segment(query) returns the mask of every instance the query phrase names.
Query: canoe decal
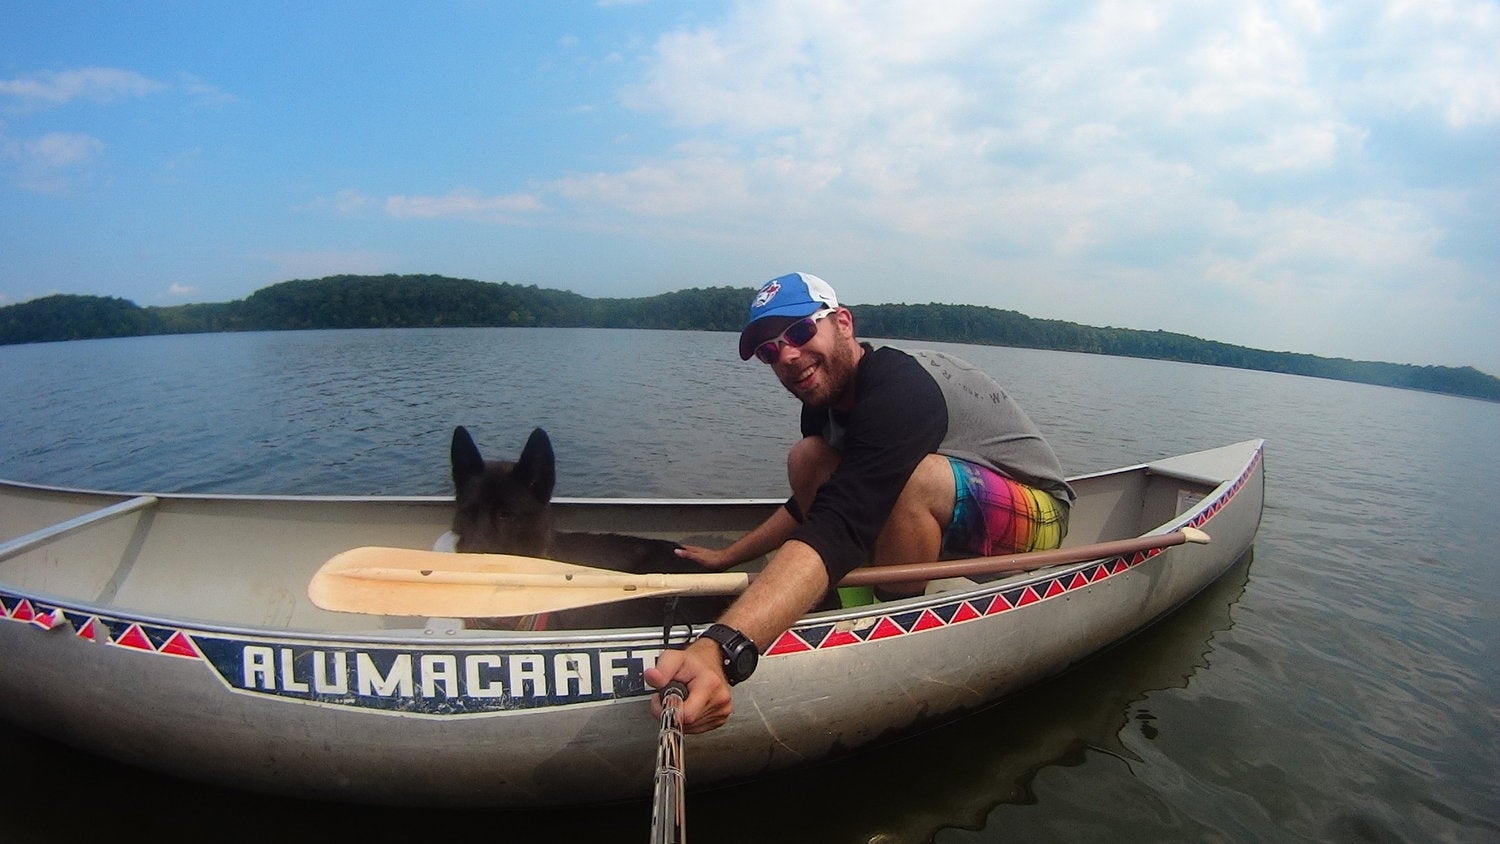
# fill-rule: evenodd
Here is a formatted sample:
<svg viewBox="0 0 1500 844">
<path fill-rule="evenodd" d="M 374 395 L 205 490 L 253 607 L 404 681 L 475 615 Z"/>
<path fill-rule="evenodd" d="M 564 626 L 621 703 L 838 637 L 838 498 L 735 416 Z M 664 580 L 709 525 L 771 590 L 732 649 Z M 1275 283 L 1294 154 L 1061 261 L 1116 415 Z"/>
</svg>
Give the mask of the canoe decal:
<svg viewBox="0 0 1500 844">
<path fill-rule="evenodd" d="M 285 639 L 198 630 L 60 605 L 0 589 L 0 621 L 26 624 L 50 636 L 69 629 L 77 639 L 141 653 L 204 662 L 231 691 L 297 702 L 421 716 L 448 716 L 532 709 L 647 695 L 642 673 L 660 654 L 660 646 L 544 644 L 431 647 Z M 855 645 L 962 624 L 1056 598 L 1126 572 L 1162 553 L 1155 550 L 1112 559 L 1085 563 L 986 593 L 971 593 L 944 604 L 895 612 L 873 614 L 835 623 L 804 623 L 783 634 L 767 650 L 767 657 Z M 1203 528 L 1250 480 L 1262 458 L 1258 451 L 1238 480 L 1210 502 L 1200 503 L 1186 525 Z"/>
<path fill-rule="evenodd" d="M 393 647 L 344 643 L 298 643 L 198 634 L 194 638 L 204 658 L 232 690 L 329 705 L 438 716 L 487 713 L 583 703 L 643 695 L 647 691 L 642 674 L 660 655 L 661 647 L 522 646 L 498 649 L 494 644 L 444 648 Z"/>
</svg>

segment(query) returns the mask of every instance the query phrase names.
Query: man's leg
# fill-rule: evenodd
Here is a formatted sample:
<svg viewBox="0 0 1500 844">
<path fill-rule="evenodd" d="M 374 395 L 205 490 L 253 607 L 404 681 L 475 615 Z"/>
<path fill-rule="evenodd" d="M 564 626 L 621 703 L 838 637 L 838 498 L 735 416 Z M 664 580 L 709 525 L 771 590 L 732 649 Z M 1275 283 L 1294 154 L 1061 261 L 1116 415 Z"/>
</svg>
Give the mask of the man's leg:
<svg viewBox="0 0 1500 844">
<path fill-rule="evenodd" d="M 940 556 L 944 533 L 952 517 L 955 504 L 955 479 L 948 458 L 931 453 L 913 471 L 877 541 L 875 561 L 877 565 L 900 564 L 937 561 Z M 882 586 L 880 592 L 887 595 L 903 595 L 918 594 L 925 588 L 925 583 Z"/>
<path fill-rule="evenodd" d="M 875 564 L 894 564 L 935 561 L 939 558 L 944 534 L 952 515 L 955 503 L 955 483 L 953 471 L 946 457 L 934 454 L 926 457 L 913 472 L 896 503 L 888 520 L 877 541 Z M 838 464 L 840 455 L 822 437 L 805 437 L 791 448 L 788 457 L 788 475 L 797 503 L 804 513 L 808 511 L 819 487 L 828 479 Z M 918 594 L 923 587 L 921 583 L 903 588 L 881 589 L 888 594 Z"/>
<path fill-rule="evenodd" d="M 804 516 L 810 509 L 818 489 L 827 481 L 838 464 L 840 456 L 822 437 L 808 436 L 794 444 L 788 454 L 788 479 L 795 499 Z"/>
</svg>

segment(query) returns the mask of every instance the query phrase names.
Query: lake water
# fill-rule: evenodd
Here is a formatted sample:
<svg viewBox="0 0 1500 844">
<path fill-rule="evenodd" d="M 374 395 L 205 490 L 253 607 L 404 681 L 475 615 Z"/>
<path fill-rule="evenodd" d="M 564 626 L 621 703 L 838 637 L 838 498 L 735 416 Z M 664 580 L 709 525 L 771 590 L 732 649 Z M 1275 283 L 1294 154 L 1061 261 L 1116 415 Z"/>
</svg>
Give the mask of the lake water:
<svg viewBox="0 0 1500 844">
<path fill-rule="evenodd" d="M 688 797 L 689 825 L 695 842 L 1272 841 L 1500 841 L 1500 404 L 1361 385 L 1181 364 L 1015 349 L 923 344 L 958 353 L 995 375 L 1035 417 L 1072 474 L 1258 437 L 1267 439 L 1268 502 L 1253 557 L 1177 614 L 1091 662 L 962 722 L 835 763 Z M 547 428 L 559 455 L 559 496 L 770 497 L 784 495 L 783 452 L 796 435 L 796 404 L 759 364 L 738 362 L 730 334 L 555 329 L 447 329 L 209 335 L 0 347 L 0 478 L 99 489 L 257 493 L 447 494 L 447 440 L 455 423 L 468 426 L 492 458 L 515 454 L 533 425 Z M 239 793 L 144 773 L 0 726 L 0 841 L 112 837 L 127 831 L 161 841 L 559 837 L 563 840 L 645 840 L 650 806 L 645 804 L 534 812 L 424 811 L 333 805 Z"/>
</svg>

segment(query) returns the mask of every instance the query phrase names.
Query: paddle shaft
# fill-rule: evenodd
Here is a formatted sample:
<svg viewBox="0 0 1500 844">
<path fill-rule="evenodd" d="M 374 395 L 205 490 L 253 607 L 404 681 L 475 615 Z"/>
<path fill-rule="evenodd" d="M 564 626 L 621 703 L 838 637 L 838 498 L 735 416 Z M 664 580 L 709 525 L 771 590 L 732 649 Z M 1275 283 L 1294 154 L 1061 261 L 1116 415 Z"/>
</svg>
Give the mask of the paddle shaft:
<svg viewBox="0 0 1500 844">
<path fill-rule="evenodd" d="M 567 573 L 480 571 L 459 571 L 436 569 L 415 569 L 381 566 L 361 566 L 339 570 L 339 576 L 370 580 L 421 583 L 474 585 L 502 588 L 545 588 L 620 589 L 622 598 L 632 597 L 629 593 L 639 591 L 646 597 L 663 590 L 670 590 L 670 594 L 687 594 L 716 595 L 735 594 L 747 587 L 752 574 L 744 572 L 713 572 L 681 574 L 641 574 L 617 573 L 602 569 Z"/>
<path fill-rule="evenodd" d="M 597 588 L 620 589 L 620 599 L 628 599 L 638 590 L 644 598 L 661 589 L 684 595 L 729 595 L 743 591 L 755 574 L 744 572 L 717 572 L 697 574 L 631 574 L 589 569 L 564 573 L 461 571 L 438 569 L 414 569 L 385 566 L 363 566 L 339 570 L 340 576 L 366 580 L 520 588 L 574 589 Z M 866 586 L 916 582 L 942 578 L 1011 573 L 1167 548 L 1188 542 L 1207 543 L 1208 535 L 1190 527 L 1173 532 L 1050 550 L 946 561 L 864 567 L 853 570 L 840 581 L 838 586 Z"/>
<path fill-rule="evenodd" d="M 1193 528 L 1184 528 L 1174 532 L 1042 551 L 937 562 L 865 567 L 853 570 L 839 582 L 838 586 L 868 586 L 915 582 L 944 578 L 1002 574 L 1029 571 L 1050 566 L 1090 561 L 1167 548 L 1189 542 L 1203 544 L 1209 541 L 1208 534 Z"/>
</svg>

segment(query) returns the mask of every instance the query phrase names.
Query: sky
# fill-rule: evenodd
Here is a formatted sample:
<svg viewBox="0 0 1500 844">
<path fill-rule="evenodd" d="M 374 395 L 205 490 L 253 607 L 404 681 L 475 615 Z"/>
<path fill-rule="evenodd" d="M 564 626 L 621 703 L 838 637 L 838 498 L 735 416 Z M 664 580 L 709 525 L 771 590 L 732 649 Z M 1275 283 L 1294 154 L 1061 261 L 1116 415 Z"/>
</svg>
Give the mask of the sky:
<svg viewBox="0 0 1500 844">
<path fill-rule="evenodd" d="M 750 287 L 794 269 L 825 277 L 849 305 L 941 302 L 985 305 L 1091 325 L 1172 331 L 1249 347 L 1500 372 L 1500 1 L 1434 0 L 1147 2 L 993 0 L 693 2 L 36 2 L 0 2 L 0 306 L 58 293 L 120 296 L 144 306 L 233 301 L 279 281 L 339 274 L 434 274 L 624 298 L 721 285 Z"/>
</svg>

